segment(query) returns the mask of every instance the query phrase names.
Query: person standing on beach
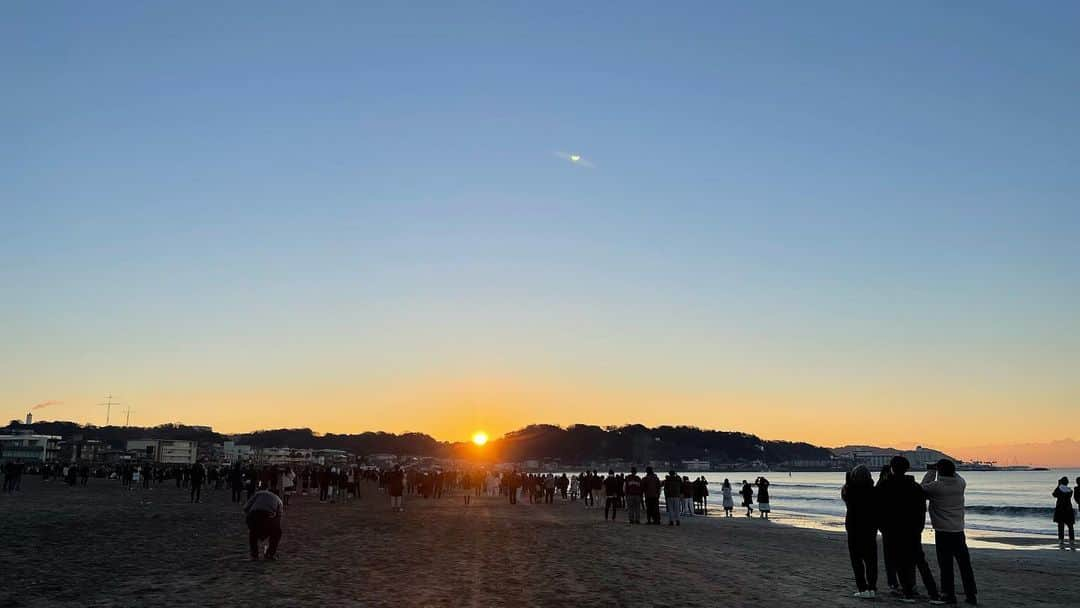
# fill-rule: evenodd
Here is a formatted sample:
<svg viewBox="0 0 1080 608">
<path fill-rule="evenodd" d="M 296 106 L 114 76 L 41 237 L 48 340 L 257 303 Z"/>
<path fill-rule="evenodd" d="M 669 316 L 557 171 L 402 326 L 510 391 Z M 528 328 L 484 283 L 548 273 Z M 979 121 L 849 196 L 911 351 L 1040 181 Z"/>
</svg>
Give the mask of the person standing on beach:
<svg viewBox="0 0 1080 608">
<path fill-rule="evenodd" d="M 675 471 L 670 471 L 663 484 L 664 494 L 669 523 L 668 526 L 680 526 L 680 512 L 682 500 L 682 481 Z"/>
<path fill-rule="evenodd" d="M 859 465 L 847 474 L 846 482 L 842 489 L 841 496 L 846 506 L 845 526 L 850 559 L 857 587 L 854 597 L 862 599 L 875 599 L 878 576 L 877 561 L 878 503 L 871 471 L 864 465 Z"/>
<path fill-rule="evenodd" d="M 607 521 L 609 509 L 611 514 L 611 521 L 615 522 L 619 505 L 618 499 L 621 484 L 615 475 L 614 470 L 609 470 L 608 476 L 604 480 L 605 503 L 604 510 L 605 521 Z"/>
<path fill-rule="evenodd" d="M 709 494 L 708 487 L 708 482 L 704 475 L 701 475 L 694 483 L 694 495 L 695 509 L 699 508 L 702 515 L 707 515 L 707 502 Z"/>
<path fill-rule="evenodd" d="M 883 558 L 886 574 L 887 581 L 889 588 L 895 592 L 900 592 L 900 586 L 897 575 L 897 571 L 893 561 L 894 557 L 894 552 L 891 547 L 892 537 L 885 529 L 881 529 L 881 539 Z M 890 465 L 884 465 L 879 474 L 876 486 L 880 491 L 888 482 L 891 475 L 891 469 Z"/>
<path fill-rule="evenodd" d="M 947 459 L 941 459 L 929 469 L 920 484 L 929 499 L 929 511 L 934 530 L 937 559 L 941 573 L 941 599 L 933 603 L 952 604 L 956 602 L 953 561 L 957 563 L 964 588 L 967 605 L 977 605 L 977 590 L 964 530 L 965 493 L 966 481 L 956 473 L 955 463 Z"/>
<path fill-rule="evenodd" d="M 283 504 L 286 509 L 288 508 L 291 496 L 295 494 L 296 486 L 296 474 L 291 467 L 288 467 L 282 476 Z"/>
<path fill-rule="evenodd" d="M 682 512 L 685 516 L 690 517 L 694 516 L 693 507 L 693 486 L 688 476 L 682 476 L 681 481 L 682 507 Z"/>
<path fill-rule="evenodd" d="M 516 469 L 507 474 L 507 488 L 509 496 L 509 504 L 517 504 L 517 495 L 521 480 Z"/>
<path fill-rule="evenodd" d="M 629 523 L 634 524 L 640 524 L 640 517 L 642 501 L 642 484 L 641 479 L 637 474 L 636 467 L 631 467 L 630 474 L 624 479 L 624 490 Z"/>
<path fill-rule="evenodd" d="M 659 498 L 662 484 L 651 466 L 646 467 L 646 474 L 642 481 L 642 492 L 645 503 L 647 524 L 661 525 L 661 517 L 659 507 Z"/>
<path fill-rule="evenodd" d="M 256 492 L 247 502 L 243 508 L 246 518 L 246 523 L 249 530 L 249 541 L 250 559 L 259 560 L 259 545 L 262 539 L 269 539 L 269 545 L 265 554 L 265 560 L 275 560 L 277 550 L 282 533 L 280 523 L 283 506 L 281 499 L 275 494 L 266 489 Z"/>
<path fill-rule="evenodd" d="M 231 498 L 232 502 L 237 503 L 241 502 L 241 498 L 243 490 L 243 470 L 240 466 L 239 462 L 236 462 L 229 473 L 229 482 L 231 490 Z"/>
<path fill-rule="evenodd" d="M 249 464 L 246 474 L 246 482 L 245 486 L 247 499 L 250 499 L 254 494 L 258 485 L 258 473 L 254 465 L 255 464 Z"/>
<path fill-rule="evenodd" d="M 921 487 L 912 476 L 906 474 L 910 468 L 910 463 L 904 456 L 894 456 L 890 463 L 890 471 L 887 477 L 878 483 L 877 490 L 881 506 L 880 528 L 886 565 L 894 567 L 895 572 L 889 580 L 891 587 L 898 578 L 896 593 L 900 593 L 906 602 L 914 602 L 917 596 L 915 589 L 916 569 L 920 574 L 931 600 L 939 599 L 937 585 L 922 548 L 922 533 L 925 526 L 926 512 L 926 497 Z"/>
<path fill-rule="evenodd" d="M 758 488 L 759 517 L 768 520 L 771 510 L 769 490 L 769 482 L 765 477 L 760 477 L 755 481 Z"/>
<path fill-rule="evenodd" d="M 403 498 L 405 481 L 405 477 L 400 467 L 396 465 L 393 470 L 387 474 L 386 483 L 387 490 L 391 500 L 391 506 L 394 511 L 399 512 L 403 512 Z"/>
<path fill-rule="evenodd" d="M 749 518 L 752 516 L 753 508 L 753 490 L 749 483 L 743 479 L 740 493 L 743 500 L 743 507 L 747 508 L 746 517 Z"/>
<path fill-rule="evenodd" d="M 204 480 L 206 476 L 206 470 L 204 465 L 200 462 L 196 462 L 191 468 L 190 475 L 190 503 L 196 503 L 201 502 L 201 491 Z"/>
<path fill-rule="evenodd" d="M 730 518 L 733 517 L 733 512 L 734 504 L 731 485 L 729 479 L 725 478 L 721 488 L 722 496 L 722 504 L 726 517 Z"/>
<path fill-rule="evenodd" d="M 1067 477 L 1062 477 L 1058 482 L 1058 486 L 1053 490 L 1052 495 L 1056 500 L 1053 521 L 1057 523 L 1059 542 L 1064 549 L 1065 528 L 1068 528 L 1070 547 L 1075 551 L 1075 534 L 1074 530 L 1075 518 L 1075 513 L 1072 507 L 1072 502 L 1074 491 L 1069 486 L 1069 481 Z"/>
<path fill-rule="evenodd" d="M 606 478 L 604 475 L 600 475 L 598 472 L 594 472 L 594 479 L 593 483 L 594 489 L 594 495 L 597 499 L 602 496 L 606 499 L 606 489 L 605 482 Z"/>
</svg>

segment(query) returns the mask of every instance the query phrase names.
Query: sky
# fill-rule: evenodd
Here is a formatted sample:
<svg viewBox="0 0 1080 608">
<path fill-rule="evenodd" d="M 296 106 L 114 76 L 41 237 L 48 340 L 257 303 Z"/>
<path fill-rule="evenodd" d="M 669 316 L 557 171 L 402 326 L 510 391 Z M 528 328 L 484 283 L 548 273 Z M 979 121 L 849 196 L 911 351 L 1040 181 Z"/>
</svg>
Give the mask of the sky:
<svg viewBox="0 0 1080 608">
<path fill-rule="evenodd" d="M 1080 438 L 1080 42 L 1076 2 L 765 3 L 747 3 L 137 3 L 17 3 L 4 6 L 0 27 L 0 412 L 12 419 L 49 400 L 39 417 L 105 423 L 104 396 L 111 393 L 138 425 L 180 421 L 228 432 L 303 425 L 325 432 L 422 431 L 447 440 L 465 440 L 478 428 L 495 435 L 532 423 L 687 424 L 825 444 L 870 443 L 949 447 L 1039 443 Z"/>
</svg>

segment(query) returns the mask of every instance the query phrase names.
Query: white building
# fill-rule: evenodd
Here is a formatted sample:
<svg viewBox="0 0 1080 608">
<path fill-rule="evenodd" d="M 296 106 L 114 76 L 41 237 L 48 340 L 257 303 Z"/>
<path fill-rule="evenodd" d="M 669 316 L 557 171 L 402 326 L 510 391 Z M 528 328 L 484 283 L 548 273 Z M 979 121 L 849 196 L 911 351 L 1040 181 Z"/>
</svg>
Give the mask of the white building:
<svg viewBox="0 0 1080 608">
<path fill-rule="evenodd" d="M 235 441 L 230 440 L 223 442 L 224 459 L 231 463 L 243 462 L 251 460 L 253 456 L 253 451 L 251 446 L 247 445 L 237 444 Z"/>
<path fill-rule="evenodd" d="M 41 435 L 26 433 L 12 435 L 0 435 L 0 461 L 5 461 L 19 460 L 25 462 L 54 462 L 59 455 L 61 436 Z"/>
<path fill-rule="evenodd" d="M 895 451 L 881 452 L 859 451 L 855 451 L 851 453 L 855 462 L 866 466 L 873 470 L 888 466 L 893 457 L 900 454 Z"/>
<path fill-rule="evenodd" d="M 340 465 L 347 464 L 349 460 L 349 453 L 343 450 L 329 449 L 312 450 L 310 458 L 314 461 L 325 466 Z"/>
<path fill-rule="evenodd" d="M 905 456 L 909 459 L 913 471 L 920 471 L 925 470 L 927 465 L 935 463 L 944 458 L 949 458 L 949 456 L 938 450 L 917 446 L 915 450 L 903 452 Z"/>
<path fill-rule="evenodd" d="M 395 454 L 383 453 L 374 453 L 376 454 L 371 454 L 366 457 L 367 461 L 378 467 L 385 467 L 390 466 L 397 462 L 397 457 Z"/>
<path fill-rule="evenodd" d="M 267 447 L 259 449 L 259 460 L 263 463 L 273 465 L 280 465 L 291 464 L 294 451 L 287 447 Z"/>
<path fill-rule="evenodd" d="M 127 450 L 137 452 L 141 456 L 163 464 L 194 464 L 197 459 L 197 442 L 188 440 L 163 439 L 159 440 L 153 439 L 144 439 L 140 440 L 128 440 L 127 445 Z"/>
</svg>

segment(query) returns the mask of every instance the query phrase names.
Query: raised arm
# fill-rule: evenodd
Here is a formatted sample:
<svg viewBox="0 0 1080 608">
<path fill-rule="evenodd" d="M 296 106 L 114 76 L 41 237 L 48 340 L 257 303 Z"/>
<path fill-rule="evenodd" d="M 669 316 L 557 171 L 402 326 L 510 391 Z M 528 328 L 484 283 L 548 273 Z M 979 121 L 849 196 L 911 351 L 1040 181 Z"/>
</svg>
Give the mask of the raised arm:
<svg viewBox="0 0 1080 608">
<path fill-rule="evenodd" d="M 934 493 L 934 489 L 937 481 L 937 471 L 932 469 L 926 472 L 920 485 L 927 494 L 930 495 Z"/>
</svg>

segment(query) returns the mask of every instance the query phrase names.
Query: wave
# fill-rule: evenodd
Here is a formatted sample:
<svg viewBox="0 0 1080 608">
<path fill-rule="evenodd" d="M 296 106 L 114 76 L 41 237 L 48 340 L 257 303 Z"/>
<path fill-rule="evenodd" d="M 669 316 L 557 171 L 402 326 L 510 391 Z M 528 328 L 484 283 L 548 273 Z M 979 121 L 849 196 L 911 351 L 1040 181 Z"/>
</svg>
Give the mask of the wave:
<svg viewBox="0 0 1080 608">
<path fill-rule="evenodd" d="M 1053 516 L 1054 509 L 1049 507 L 1009 506 L 970 505 L 965 508 L 967 512 L 973 514 L 1018 517 L 1045 517 L 1049 518 Z M 839 498 L 814 496 L 794 496 L 778 497 L 774 496 L 774 503 L 778 505 L 786 504 L 794 510 L 820 513 L 820 511 L 800 508 L 796 505 L 803 502 L 820 503 L 833 503 L 839 508 L 843 508 L 843 503 Z"/>
<path fill-rule="evenodd" d="M 991 515 L 1001 515 L 1031 517 L 1052 517 L 1055 509 L 1048 507 L 1008 506 L 994 506 L 970 505 L 965 507 L 967 512 Z"/>
<path fill-rule="evenodd" d="M 823 496 L 812 496 L 790 495 L 785 496 L 780 494 L 780 500 L 795 501 L 810 501 L 833 502 L 840 504 L 844 504 L 842 500 L 839 496 L 831 496 L 827 497 Z M 773 492 L 772 497 L 776 497 L 778 495 Z"/>
</svg>

